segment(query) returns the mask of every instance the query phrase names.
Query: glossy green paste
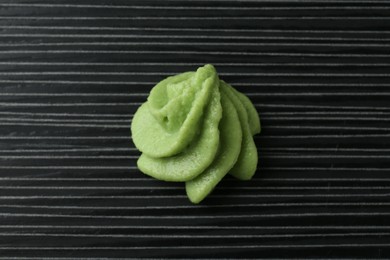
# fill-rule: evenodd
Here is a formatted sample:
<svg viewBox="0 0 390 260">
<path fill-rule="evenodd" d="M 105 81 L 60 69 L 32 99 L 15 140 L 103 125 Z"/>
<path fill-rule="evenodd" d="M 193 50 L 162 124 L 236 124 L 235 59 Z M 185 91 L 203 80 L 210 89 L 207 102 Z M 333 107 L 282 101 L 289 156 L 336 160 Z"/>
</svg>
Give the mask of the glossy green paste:
<svg viewBox="0 0 390 260">
<path fill-rule="evenodd" d="M 151 91 L 147 101 L 137 110 L 132 121 L 131 128 L 133 142 L 142 153 L 136 164 L 142 172 L 159 180 L 179 182 L 185 182 L 186 191 L 189 198 L 193 203 L 199 203 L 211 192 L 222 178 L 228 173 L 240 180 L 247 180 L 251 179 L 257 168 L 258 157 L 253 135 L 260 133 L 260 122 L 258 114 L 251 101 L 228 84 L 218 78 L 218 74 L 212 65 L 206 65 L 195 72 L 188 72 L 167 78 L 156 85 Z"/>
</svg>

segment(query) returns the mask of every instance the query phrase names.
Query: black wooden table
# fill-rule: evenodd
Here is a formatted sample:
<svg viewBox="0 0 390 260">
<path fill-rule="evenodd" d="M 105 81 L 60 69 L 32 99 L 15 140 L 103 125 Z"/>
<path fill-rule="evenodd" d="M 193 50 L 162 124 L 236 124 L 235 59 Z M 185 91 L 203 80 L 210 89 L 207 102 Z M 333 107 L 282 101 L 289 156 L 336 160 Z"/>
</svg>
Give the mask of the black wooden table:
<svg viewBox="0 0 390 260">
<path fill-rule="evenodd" d="M 123 0 L 37 1 L 1 0 L 0 8 L 0 259 L 94 259 L 187 257 L 198 258 L 275 258 L 390 257 L 390 73 L 390 1 L 324 0 L 267 1 L 261 0 L 127 1 Z M 182 184 L 160 182 L 144 176 L 137 170 L 135 162 L 139 155 L 130 139 L 130 123 L 133 114 L 155 84 L 166 76 L 194 69 L 206 63 L 214 63 L 222 78 L 250 97 L 261 115 L 263 132 L 255 139 L 259 150 L 259 168 L 252 182 L 238 182 L 228 176 L 201 205 L 193 205 L 188 201 Z"/>
</svg>

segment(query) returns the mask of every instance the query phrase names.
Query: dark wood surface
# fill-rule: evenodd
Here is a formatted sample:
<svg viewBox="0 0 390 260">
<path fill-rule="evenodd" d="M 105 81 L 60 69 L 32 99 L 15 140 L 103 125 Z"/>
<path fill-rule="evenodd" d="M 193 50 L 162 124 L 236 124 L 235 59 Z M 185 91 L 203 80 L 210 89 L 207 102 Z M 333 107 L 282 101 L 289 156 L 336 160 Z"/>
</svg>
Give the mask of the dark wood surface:
<svg viewBox="0 0 390 260">
<path fill-rule="evenodd" d="M 390 1 L 308 1 L 214 0 L 175 1 L 91 1 L 0 1 L 0 259 L 89 259 L 201 257 L 212 258 L 371 258 L 390 257 L 390 78 Z M 182 184 L 160 182 L 145 176 L 136 169 L 137 152 L 131 142 L 129 126 L 135 109 L 144 101 L 151 88 L 164 77 L 196 68 L 207 63 L 214 63 L 222 78 L 250 97 L 261 115 L 263 133 L 255 138 L 259 151 L 259 168 L 252 182 L 239 182 L 228 176 L 201 205 L 194 206 L 188 201 Z"/>
</svg>

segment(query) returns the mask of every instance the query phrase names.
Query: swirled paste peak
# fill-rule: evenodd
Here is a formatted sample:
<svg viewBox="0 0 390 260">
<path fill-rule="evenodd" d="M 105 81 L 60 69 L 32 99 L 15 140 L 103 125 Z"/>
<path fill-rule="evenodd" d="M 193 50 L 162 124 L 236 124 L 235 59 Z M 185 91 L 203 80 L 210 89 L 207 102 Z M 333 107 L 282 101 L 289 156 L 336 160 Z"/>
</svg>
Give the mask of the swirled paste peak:
<svg viewBox="0 0 390 260">
<path fill-rule="evenodd" d="M 145 154 L 152 157 L 167 157 L 175 155 L 181 152 L 188 146 L 195 136 L 200 130 L 200 124 L 205 108 L 209 101 L 213 89 L 218 88 L 219 82 L 218 76 L 215 69 L 211 64 L 200 68 L 195 72 L 189 72 L 170 77 L 157 84 L 152 90 L 148 98 L 147 102 L 143 104 L 134 116 L 132 123 L 132 133 L 133 141 L 138 149 Z"/>
</svg>

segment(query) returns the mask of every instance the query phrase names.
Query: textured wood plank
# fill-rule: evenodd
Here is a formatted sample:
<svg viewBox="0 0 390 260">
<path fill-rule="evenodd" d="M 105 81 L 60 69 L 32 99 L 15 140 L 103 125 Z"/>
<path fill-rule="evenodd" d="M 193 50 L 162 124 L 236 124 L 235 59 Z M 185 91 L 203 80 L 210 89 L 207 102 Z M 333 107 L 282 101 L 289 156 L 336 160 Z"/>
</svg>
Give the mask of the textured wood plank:
<svg viewBox="0 0 390 260">
<path fill-rule="evenodd" d="M 390 171 L 390 105 L 389 101 L 390 89 L 390 5 L 388 1 L 335 0 L 317 0 L 271 1 L 265 0 L 125 1 L 92 0 L 26 1 L 0 2 L 0 259 L 120 259 L 189 257 L 194 258 L 303 258 L 310 259 L 322 257 L 355 259 L 389 257 Z M 135 163 L 139 153 L 132 144 L 129 131 L 132 116 L 154 84 L 169 75 L 196 68 L 206 63 L 213 63 L 223 78 L 251 98 L 262 117 L 263 134 L 255 138 L 260 157 L 258 170 L 252 182 L 239 182 L 227 177 L 201 205 L 190 205 L 181 183 L 163 183 L 144 176 L 137 169 Z"/>
</svg>

